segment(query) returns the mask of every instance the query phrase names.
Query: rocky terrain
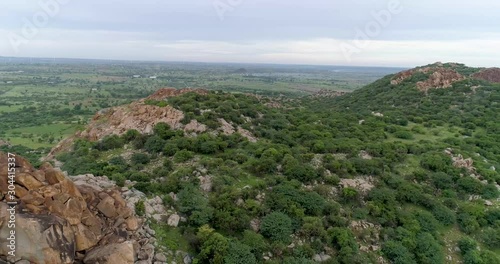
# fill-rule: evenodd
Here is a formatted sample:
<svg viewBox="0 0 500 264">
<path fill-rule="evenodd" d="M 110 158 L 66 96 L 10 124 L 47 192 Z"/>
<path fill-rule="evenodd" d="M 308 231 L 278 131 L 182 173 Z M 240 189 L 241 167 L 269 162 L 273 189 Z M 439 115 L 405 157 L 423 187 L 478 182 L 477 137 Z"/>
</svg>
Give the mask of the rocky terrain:
<svg viewBox="0 0 500 264">
<path fill-rule="evenodd" d="M 459 73 L 459 68 L 462 64 L 452 63 L 445 64 L 438 62 L 428 66 L 420 67 L 401 72 L 397 74 L 392 78 L 391 83 L 393 85 L 398 85 L 409 79 L 413 78 L 417 74 L 424 74 L 428 76 L 427 80 L 416 82 L 416 88 L 421 91 L 426 93 L 430 89 L 435 89 L 450 88 L 455 83 L 463 80 L 472 78 L 473 79 L 481 80 L 493 83 L 500 83 L 500 68 L 491 68 L 483 69 L 470 75 Z"/>
<path fill-rule="evenodd" d="M 92 141 L 97 141 L 108 135 L 121 135 L 132 129 L 136 130 L 142 134 L 148 134 L 152 133 L 153 127 L 159 123 L 166 123 L 173 129 L 183 130 L 187 133 L 201 133 L 207 130 L 206 125 L 200 123 L 193 119 L 187 124 L 182 124 L 181 121 L 185 116 L 182 111 L 169 105 L 161 106 L 148 104 L 152 101 L 157 102 L 162 102 L 168 98 L 177 96 L 188 93 L 207 94 L 208 90 L 198 89 L 185 89 L 163 88 L 146 98 L 133 102 L 130 104 L 101 110 L 97 113 L 83 131 L 78 131 L 75 135 L 60 142 L 48 155 L 49 159 L 53 158 L 55 154 L 68 150 L 71 146 L 75 139 L 80 138 Z M 232 124 L 220 118 L 220 131 L 225 134 L 229 135 L 237 132 L 254 143 L 257 139 L 247 130 L 240 127 L 235 128 Z"/>
<path fill-rule="evenodd" d="M 392 85 L 397 85 L 401 83 L 407 79 L 413 77 L 416 73 L 420 73 L 429 74 L 429 78 L 424 81 L 420 81 L 416 83 L 417 88 L 422 92 L 426 92 L 430 89 L 449 88 L 454 83 L 465 79 L 465 77 L 454 70 L 449 68 L 445 68 L 438 65 L 440 64 L 435 64 L 435 66 L 423 67 L 401 72 L 394 77 L 391 82 Z"/>
<path fill-rule="evenodd" d="M 48 163 L 44 163 L 38 170 L 23 158 L 18 156 L 16 160 L 15 198 L 8 195 L 7 171 L 3 169 L 0 175 L 0 246 L 0 258 L 10 263 L 54 263 L 106 263 L 110 264 L 123 263 L 166 263 L 166 257 L 155 248 L 155 232 L 146 224 L 146 217 L 140 217 L 135 214 L 135 204 L 142 199 L 145 203 L 147 216 L 157 213 L 167 213 L 160 199 L 145 199 L 145 195 L 135 190 L 126 187 L 120 188 L 106 178 L 87 175 L 69 177 L 59 170 L 54 168 Z M 10 219 L 8 202 L 17 202 L 16 215 L 16 239 L 17 247 L 15 257 L 8 257 L 8 238 L 11 231 L 9 224 Z M 7 168 L 7 155 L 0 152 L 0 168 Z M 172 225 L 178 225 L 179 217 L 171 216 L 168 221 Z M 190 263 L 190 257 L 185 255 L 186 263 Z"/>
<path fill-rule="evenodd" d="M 489 69 L 485 69 L 473 75 L 473 78 L 488 81 L 494 83 L 500 83 L 500 68 L 487 68 Z"/>
</svg>

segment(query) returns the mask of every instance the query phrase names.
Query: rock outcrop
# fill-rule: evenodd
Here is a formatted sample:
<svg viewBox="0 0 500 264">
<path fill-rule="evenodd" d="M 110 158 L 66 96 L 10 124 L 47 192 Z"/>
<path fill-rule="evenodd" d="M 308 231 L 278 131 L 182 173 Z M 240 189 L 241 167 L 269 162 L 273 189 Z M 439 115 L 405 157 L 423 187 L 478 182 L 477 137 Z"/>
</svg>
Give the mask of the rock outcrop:
<svg viewBox="0 0 500 264">
<path fill-rule="evenodd" d="M 99 112 L 95 115 L 86 130 L 82 131 L 77 137 L 84 138 L 93 141 L 99 140 L 105 136 L 113 134 L 120 135 L 131 129 L 135 129 L 141 133 L 151 133 L 155 125 L 159 123 L 167 123 L 174 129 L 179 129 L 184 126 L 179 122 L 185 117 L 183 112 L 169 105 L 161 107 L 154 105 L 148 105 L 146 101 L 151 100 L 160 101 L 170 97 L 177 96 L 192 92 L 206 95 L 209 91 L 198 89 L 183 89 L 165 88 L 157 91 L 147 98 L 139 100 L 127 105 L 106 109 Z"/>
<path fill-rule="evenodd" d="M 123 192 L 132 192 L 126 188 L 119 188 L 104 177 L 95 177 L 88 175 L 79 176 L 72 179 L 59 170 L 54 168 L 48 163 L 43 164 L 39 169 L 35 169 L 31 164 L 21 157 L 15 157 L 15 185 L 9 185 L 7 170 L 7 154 L 0 152 L 0 193 L 0 258 L 12 263 L 20 261 L 28 261 L 32 263 L 106 263 L 110 264 L 121 263 L 134 263 L 138 260 L 152 259 L 154 255 L 153 237 L 145 232 L 148 227 L 143 225 L 144 219 L 139 218 L 128 205 L 128 201 L 124 197 Z M 15 257 L 9 257 L 7 244 L 11 242 L 7 239 L 12 229 L 15 230 L 17 247 Z M 8 223 L 13 218 L 7 209 L 12 205 L 8 202 L 17 202 L 15 213 L 16 222 L 14 229 Z M 151 247 L 152 253 L 142 257 L 138 254 Z M 16 194 L 13 196 L 8 192 L 13 186 Z"/>
<path fill-rule="evenodd" d="M 500 83 L 500 68 L 489 68 L 481 71 L 472 75 L 472 77 L 476 79 L 483 80 L 494 83 Z"/>
<path fill-rule="evenodd" d="M 182 111 L 169 105 L 159 106 L 151 103 L 151 101 L 163 101 L 168 98 L 188 93 L 195 93 L 203 95 L 208 94 L 208 91 L 203 89 L 185 89 L 163 88 L 146 98 L 133 102 L 130 104 L 104 109 L 95 114 L 85 130 L 76 132 L 73 136 L 65 139 L 55 146 L 47 156 L 45 160 L 51 160 L 58 154 L 69 150 L 76 139 L 81 138 L 91 141 L 97 141 L 109 135 L 121 135 L 132 129 L 136 130 L 142 134 L 151 134 L 156 124 L 161 123 L 166 123 L 173 129 L 182 130 L 187 133 L 194 133 L 194 134 L 206 132 L 208 128 L 205 124 L 201 124 L 197 120 L 193 119 L 187 124 L 181 123 L 185 116 Z M 237 132 L 252 142 L 258 141 L 251 132 L 241 127 L 233 127 L 233 125 L 225 121 L 220 123 L 220 131 L 227 135 Z"/>
<path fill-rule="evenodd" d="M 426 92 L 430 89 L 435 89 L 448 88 L 452 87 L 453 83 L 466 79 L 467 78 L 451 68 L 445 68 L 441 63 L 437 63 L 431 66 L 413 69 L 401 72 L 397 74 L 392 78 L 391 83 L 393 85 L 397 85 L 419 73 L 429 74 L 428 79 L 424 81 L 420 81 L 416 83 L 417 89 L 423 92 Z"/>
</svg>

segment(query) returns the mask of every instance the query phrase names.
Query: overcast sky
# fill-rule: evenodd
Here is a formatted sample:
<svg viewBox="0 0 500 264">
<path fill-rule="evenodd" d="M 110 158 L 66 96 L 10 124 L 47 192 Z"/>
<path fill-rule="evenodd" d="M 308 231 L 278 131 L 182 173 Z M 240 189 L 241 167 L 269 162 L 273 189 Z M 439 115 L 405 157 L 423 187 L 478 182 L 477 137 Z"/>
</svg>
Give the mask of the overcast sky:
<svg viewBox="0 0 500 264">
<path fill-rule="evenodd" d="M 410 67 L 440 61 L 462 62 L 472 66 L 500 66 L 500 0 L 453 1 L 449 0 L 214 0 L 134 0 L 0 0 L 0 56 L 115 59 L 132 60 L 230 62 L 344 65 L 383 66 L 399 66 Z M 46 9 L 39 3 L 53 3 Z"/>
</svg>

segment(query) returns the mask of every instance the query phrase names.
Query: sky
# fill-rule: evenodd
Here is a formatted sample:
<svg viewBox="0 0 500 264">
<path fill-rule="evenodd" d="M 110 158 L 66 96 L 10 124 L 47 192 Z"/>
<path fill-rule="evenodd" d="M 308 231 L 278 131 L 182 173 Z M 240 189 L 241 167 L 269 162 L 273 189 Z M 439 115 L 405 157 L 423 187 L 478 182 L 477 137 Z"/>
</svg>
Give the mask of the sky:
<svg viewBox="0 0 500 264">
<path fill-rule="evenodd" d="M 291 64 L 412 67 L 437 62 L 458 62 L 473 66 L 489 67 L 500 66 L 500 0 L 453 1 L 449 0 L 215 0 L 50 0 L 0 0 L 0 56 L 26 57 L 169 61 L 266 63 Z"/>
</svg>

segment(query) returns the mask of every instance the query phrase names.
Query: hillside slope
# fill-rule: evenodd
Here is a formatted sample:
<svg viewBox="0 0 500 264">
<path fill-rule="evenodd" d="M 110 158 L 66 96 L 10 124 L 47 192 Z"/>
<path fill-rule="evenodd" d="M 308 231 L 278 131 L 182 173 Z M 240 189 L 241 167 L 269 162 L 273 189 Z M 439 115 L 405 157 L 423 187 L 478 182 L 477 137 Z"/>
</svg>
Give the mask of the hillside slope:
<svg viewBox="0 0 500 264">
<path fill-rule="evenodd" d="M 484 69 L 470 68 L 460 64 L 433 64 L 389 76 L 350 94 L 277 101 L 251 96 L 208 91 L 201 93 L 194 91 L 179 92 L 173 97 L 150 98 L 96 116 L 85 132 L 77 135 L 66 151 L 55 155 L 70 175 L 89 173 L 108 176 L 121 185 L 127 184 L 149 195 L 161 197 L 164 205 L 173 208 L 173 212 L 155 215 L 149 219 L 157 234 L 158 244 L 166 250 L 167 262 L 176 260 L 175 250 L 188 251 L 197 263 L 499 263 L 500 243 L 499 173 L 496 168 L 500 168 L 500 85 L 477 78 Z M 133 117 L 139 114 L 138 121 L 150 120 L 135 126 L 127 126 L 122 116 Z M 143 119 L 145 114 L 167 111 L 164 119 Z M 125 115 L 126 109 L 138 104 L 149 110 Z M 194 133 L 185 127 L 192 122 L 206 127 Z M 172 213 L 181 217 L 174 226 L 168 219 Z"/>
</svg>

